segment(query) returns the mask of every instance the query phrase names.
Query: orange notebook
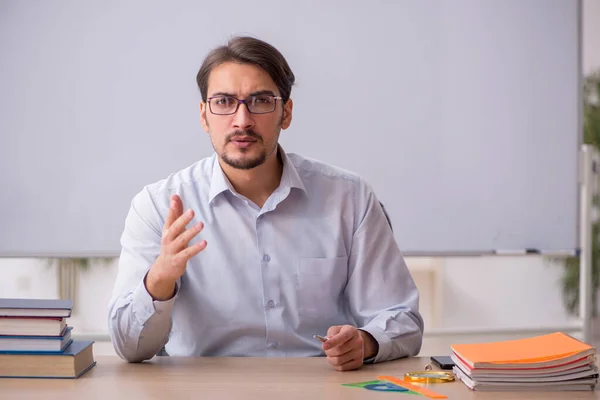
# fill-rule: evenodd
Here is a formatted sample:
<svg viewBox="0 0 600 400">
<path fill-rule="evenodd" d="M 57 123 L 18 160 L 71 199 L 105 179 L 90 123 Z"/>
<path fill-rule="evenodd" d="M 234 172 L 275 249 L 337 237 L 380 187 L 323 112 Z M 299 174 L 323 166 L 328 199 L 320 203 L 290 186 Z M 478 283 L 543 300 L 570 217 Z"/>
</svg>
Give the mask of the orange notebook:
<svg viewBox="0 0 600 400">
<path fill-rule="evenodd" d="M 538 368 L 562 364 L 595 354 L 595 348 L 560 332 L 530 338 L 508 341 L 473 344 L 456 344 L 451 346 L 454 353 L 467 365 L 472 368 L 517 367 L 526 365 L 534 368 Z"/>
</svg>

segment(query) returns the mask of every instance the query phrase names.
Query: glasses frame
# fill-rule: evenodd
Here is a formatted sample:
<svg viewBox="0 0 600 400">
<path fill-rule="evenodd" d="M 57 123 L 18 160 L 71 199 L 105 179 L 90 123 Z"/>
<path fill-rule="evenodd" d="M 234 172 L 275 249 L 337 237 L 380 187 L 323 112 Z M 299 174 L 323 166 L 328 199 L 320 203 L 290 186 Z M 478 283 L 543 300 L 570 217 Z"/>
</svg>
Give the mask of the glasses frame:
<svg viewBox="0 0 600 400">
<path fill-rule="evenodd" d="M 263 94 L 261 95 L 251 95 L 244 99 L 239 99 L 234 96 L 228 96 L 222 95 L 214 96 L 207 98 L 206 102 L 208 103 L 208 107 L 210 111 L 213 115 L 234 115 L 238 111 L 240 104 L 244 104 L 250 114 L 266 114 L 274 112 L 276 109 L 277 104 L 277 100 L 282 100 L 282 97 L 268 94 Z M 248 102 L 250 98 L 255 97 L 260 96 L 265 96 L 274 98 L 274 103 L 273 110 L 265 112 L 254 112 L 249 109 Z M 215 113 L 212 109 L 211 104 L 211 100 L 217 98 L 225 98 L 229 97 L 237 100 L 236 108 L 233 112 L 229 113 Z"/>
</svg>

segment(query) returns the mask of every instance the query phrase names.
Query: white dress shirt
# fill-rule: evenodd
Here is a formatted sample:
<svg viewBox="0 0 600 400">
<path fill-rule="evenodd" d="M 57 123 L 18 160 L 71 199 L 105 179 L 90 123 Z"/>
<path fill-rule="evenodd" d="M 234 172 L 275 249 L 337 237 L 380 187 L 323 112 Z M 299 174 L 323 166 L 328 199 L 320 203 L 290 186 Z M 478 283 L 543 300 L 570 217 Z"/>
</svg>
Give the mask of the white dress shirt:
<svg viewBox="0 0 600 400">
<path fill-rule="evenodd" d="M 381 206 L 369 185 L 357 175 L 321 162 L 286 153 L 279 147 L 283 163 L 281 183 L 261 208 L 235 191 L 221 169 L 216 155 L 202 160 L 154 184 L 145 187 L 132 201 L 121 240 L 122 247 L 117 278 L 109 309 L 109 330 L 115 350 L 124 359 L 135 362 L 152 358 L 164 346 L 168 355 L 187 356 L 231 356 L 292 357 L 324 355 L 320 342 L 312 338 L 313 334 L 325 335 L 330 326 L 349 324 L 369 332 L 379 344 L 378 354 L 371 361 L 377 362 L 418 354 L 422 342 L 423 322 L 418 310 L 418 291 L 403 259 Z M 195 212 L 193 223 L 203 221 L 206 227 L 191 243 L 206 239 L 208 247 L 189 261 L 184 274 L 178 282 L 175 297 L 166 301 L 153 301 L 144 284 L 144 277 L 160 253 L 161 234 L 173 193 L 180 196 L 185 210 L 191 207 Z"/>
</svg>

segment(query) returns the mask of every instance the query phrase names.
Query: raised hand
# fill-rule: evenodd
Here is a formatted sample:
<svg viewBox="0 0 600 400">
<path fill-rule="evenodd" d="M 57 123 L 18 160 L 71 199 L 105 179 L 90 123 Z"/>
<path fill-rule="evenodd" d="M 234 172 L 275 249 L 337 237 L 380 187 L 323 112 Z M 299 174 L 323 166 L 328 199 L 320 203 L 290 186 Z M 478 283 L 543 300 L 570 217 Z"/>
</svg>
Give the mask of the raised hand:
<svg viewBox="0 0 600 400">
<path fill-rule="evenodd" d="M 187 224 L 194 218 L 194 211 L 190 209 L 184 212 L 181 198 L 177 195 L 172 195 L 169 212 L 162 231 L 161 248 L 160 255 L 150 269 L 145 280 L 146 288 L 151 296 L 156 300 L 166 300 L 172 297 L 174 293 L 176 281 L 184 274 L 188 260 L 206 248 L 207 243 L 203 240 L 191 246 L 187 245 L 204 227 L 203 223 L 199 222 L 186 229 Z"/>
</svg>

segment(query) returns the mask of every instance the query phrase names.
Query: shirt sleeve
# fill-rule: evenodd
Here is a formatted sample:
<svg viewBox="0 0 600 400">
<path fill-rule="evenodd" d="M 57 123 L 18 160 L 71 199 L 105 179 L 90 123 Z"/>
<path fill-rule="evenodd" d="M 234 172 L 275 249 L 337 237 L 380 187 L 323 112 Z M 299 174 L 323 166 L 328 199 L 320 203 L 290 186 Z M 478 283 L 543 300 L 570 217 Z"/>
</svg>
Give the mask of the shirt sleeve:
<svg viewBox="0 0 600 400">
<path fill-rule="evenodd" d="M 357 191 L 356 197 L 357 211 L 357 226 L 353 235 L 351 253 L 349 259 L 349 270 L 348 283 L 345 291 L 351 312 L 359 328 L 371 334 L 378 343 L 379 347 L 377 355 L 367 361 L 378 362 L 416 355 L 420 351 L 423 333 L 423 320 L 418 310 L 419 296 L 418 291 L 397 244 L 381 205 L 368 185 L 363 184 Z"/>
<path fill-rule="evenodd" d="M 145 285 L 145 276 L 160 253 L 162 218 L 156 208 L 149 192 L 145 189 L 132 200 L 121 239 L 122 250 L 120 256 L 117 277 L 109 307 L 109 333 L 115 350 L 120 357 L 131 362 L 138 362 L 149 359 L 156 355 L 167 342 L 172 326 L 171 314 L 177 295 L 179 282 L 177 286 L 175 295 L 167 301 L 155 301 L 148 292 Z"/>
</svg>

